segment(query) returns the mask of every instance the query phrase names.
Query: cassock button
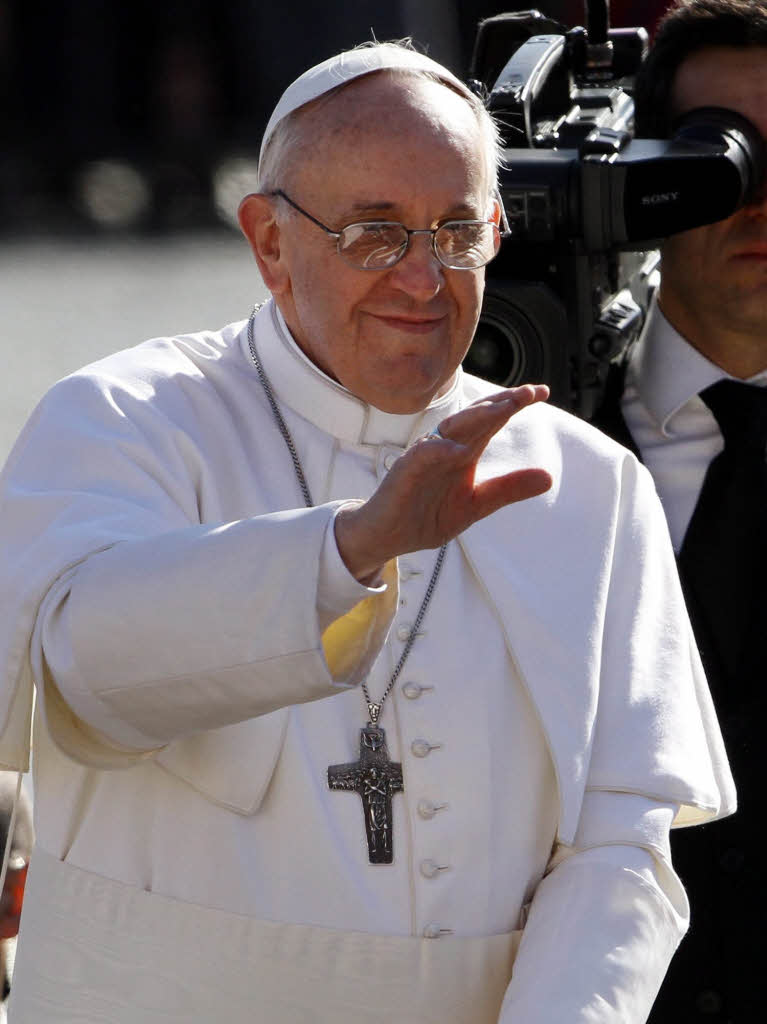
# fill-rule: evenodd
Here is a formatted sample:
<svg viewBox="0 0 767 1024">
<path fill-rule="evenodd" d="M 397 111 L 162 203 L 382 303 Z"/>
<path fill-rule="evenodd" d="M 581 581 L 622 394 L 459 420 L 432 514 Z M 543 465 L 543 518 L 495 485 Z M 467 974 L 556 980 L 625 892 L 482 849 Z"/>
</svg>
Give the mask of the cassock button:
<svg viewBox="0 0 767 1024">
<path fill-rule="evenodd" d="M 411 743 L 411 751 L 416 757 L 425 758 L 431 751 L 431 750 L 440 748 L 443 744 L 431 744 L 424 739 L 418 738 Z"/>
<path fill-rule="evenodd" d="M 450 865 L 439 865 L 434 860 L 426 859 L 420 863 L 420 871 L 423 877 L 430 879 L 435 877 L 441 872 L 449 869 Z"/>
<path fill-rule="evenodd" d="M 397 628 L 396 634 L 399 640 L 403 642 L 407 642 L 413 632 L 413 624 L 404 623 Z M 413 634 L 415 638 L 422 636 L 426 633 L 422 630 L 418 630 Z"/>
<path fill-rule="evenodd" d="M 420 817 L 425 820 L 431 820 L 438 811 L 447 807 L 447 803 L 436 803 L 425 798 L 420 800 L 417 805 L 417 812 Z"/>
<path fill-rule="evenodd" d="M 422 693 L 433 689 L 433 687 L 419 684 L 413 681 L 408 681 L 402 685 L 402 692 L 404 696 L 410 700 L 418 699 Z"/>
<path fill-rule="evenodd" d="M 439 938 L 445 935 L 452 934 L 454 930 L 447 928 L 442 928 L 438 923 L 429 923 L 423 930 L 422 934 L 424 938 L 430 939 Z"/>
</svg>

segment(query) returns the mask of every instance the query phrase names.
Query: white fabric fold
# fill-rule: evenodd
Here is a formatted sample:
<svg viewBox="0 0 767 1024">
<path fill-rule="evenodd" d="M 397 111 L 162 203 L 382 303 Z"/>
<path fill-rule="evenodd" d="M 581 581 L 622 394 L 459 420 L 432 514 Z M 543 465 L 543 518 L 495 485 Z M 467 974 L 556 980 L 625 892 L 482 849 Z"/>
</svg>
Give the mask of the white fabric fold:
<svg viewBox="0 0 767 1024">
<path fill-rule="evenodd" d="M 528 465 L 545 466 L 554 475 L 555 485 L 545 495 L 503 509 L 467 530 L 459 541 L 496 607 L 506 632 L 508 647 L 541 717 L 557 772 L 561 803 L 559 839 L 572 844 L 586 787 L 631 792 L 680 806 L 676 824 L 688 824 L 733 812 L 735 793 L 724 747 L 688 620 L 663 514 L 649 474 L 633 456 L 596 430 L 555 409 L 535 405 L 491 441 L 480 465 L 482 477 Z M 490 387 L 472 379 L 465 387 L 470 400 Z M 503 547 L 510 551 L 507 559 L 497 558 Z"/>
<path fill-rule="evenodd" d="M 498 1024 L 643 1024 L 687 923 L 676 912 L 652 873 L 650 855 L 638 849 L 613 846 L 573 853 L 541 882 L 535 894 Z"/>
<path fill-rule="evenodd" d="M 71 636 L 74 663 L 65 675 L 68 701 L 76 713 L 125 747 L 157 747 L 180 735 L 218 727 L 332 693 L 334 685 L 323 656 L 315 608 L 320 547 L 332 507 L 321 506 L 316 509 L 267 515 L 221 527 L 191 527 L 155 538 L 121 543 L 89 559 L 76 573 L 76 583 L 51 616 L 51 626 Z M 285 617 L 280 586 L 291 591 L 293 602 L 307 610 L 305 615 Z M 266 576 L 271 582 L 268 601 L 260 583 Z M 157 615 L 162 615 L 162 630 L 156 630 Z M 262 627 L 255 631 L 250 624 L 257 618 Z M 317 518 L 317 527 L 304 521 Z"/>
<path fill-rule="evenodd" d="M 234 1024 L 351 1024 L 444 1024 L 495 1024 L 520 937 L 518 932 L 477 938 L 430 939 L 375 935 L 266 921 L 156 896 L 71 867 L 38 849 L 29 872 L 34 881 L 25 908 L 11 1004 L 12 1024 L 73 1024 L 87 1020 L 132 1024 L 141 1021 L 183 1024 L 202 1018 Z M 95 984 L 82 983 L 84 969 Z"/>
</svg>

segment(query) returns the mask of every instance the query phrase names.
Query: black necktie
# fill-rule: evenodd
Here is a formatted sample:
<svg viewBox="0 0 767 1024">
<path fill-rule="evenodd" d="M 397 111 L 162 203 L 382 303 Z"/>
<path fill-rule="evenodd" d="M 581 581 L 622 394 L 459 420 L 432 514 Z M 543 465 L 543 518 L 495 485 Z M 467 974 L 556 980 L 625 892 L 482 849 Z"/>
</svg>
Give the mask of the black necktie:
<svg viewBox="0 0 767 1024">
<path fill-rule="evenodd" d="M 695 634 L 720 712 L 732 709 L 734 699 L 741 703 L 755 695 L 759 674 L 764 674 L 764 649 L 767 638 L 767 543 L 764 538 L 767 515 L 767 389 L 731 380 L 723 380 L 700 393 L 716 418 L 724 439 L 724 449 L 710 464 L 679 555 L 679 568 Z"/>
</svg>

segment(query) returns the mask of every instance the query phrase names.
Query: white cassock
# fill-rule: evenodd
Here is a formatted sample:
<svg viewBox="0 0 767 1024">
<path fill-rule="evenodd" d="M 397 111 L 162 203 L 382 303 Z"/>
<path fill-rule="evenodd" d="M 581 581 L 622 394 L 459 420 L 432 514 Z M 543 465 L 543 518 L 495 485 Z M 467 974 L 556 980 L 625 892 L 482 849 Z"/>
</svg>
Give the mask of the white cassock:
<svg viewBox="0 0 767 1024">
<path fill-rule="evenodd" d="M 369 496 L 407 445 L 492 387 L 458 372 L 455 386 L 420 415 L 394 416 L 370 408 L 321 374 L 296 348 L 270 301 L 257 315 L 255 340 L 307 476 L 316 507 L 303 509 L 296 477 L 248 351 L 246 327 L 151 342 L 102 361 L 60 382 L 38 407 L 8 462 L 2 486 L 2 765 L 24 765 L 32 677 L 37 683 L 34 753 L 37 847 L 30 871 L 12 997 L 11 1024 L 179 1023 L 208 1016 L 239 1022 L 452 1022 L 456 1024 L 628 1024 L 643 1021 L 687 920 L 686 900 L 668 860 L 668 827 L 707 820 L 734 809 L 732 782 L 682 602 L 664 519 L 648 474 L 631 455 L 573 417 L 541 405 L 523 411 L 489 444 L 479 475 L 539 464 L 553 472 L 553 489 L 477 523 L 451 544 L 420 634 L 381 715 L 391 757 L 402 764 L 405 791 L 393 797 L 393 864 L 369 864 L 360 796 L 327 788 L 327 765 L 356 760 L 367 711 L 358 682 L 366 676 L 373 700 L 383 694 L 423 598 L 436 552 L 418 552 L 386 567 L 384 587 L 368 591 L 345 572 L 333 540 L 333 516 L 344 500 Z"/>
</svg>

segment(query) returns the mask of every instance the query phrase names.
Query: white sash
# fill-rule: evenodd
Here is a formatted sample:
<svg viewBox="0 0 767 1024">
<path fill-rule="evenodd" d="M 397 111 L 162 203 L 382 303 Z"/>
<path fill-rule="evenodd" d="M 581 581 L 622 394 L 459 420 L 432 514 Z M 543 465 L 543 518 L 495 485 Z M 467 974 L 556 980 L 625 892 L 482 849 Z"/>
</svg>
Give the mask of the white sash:
<svg viewBox="0 0 767 1024">
<path fill-rule="evenodd" d="M 442 937 L 437 939 L 388 936 L 263 921 L 176 900 L 130 887 L 65 864 L 37 849 L 31 864 L 9 1010 L 9 1024 L 186 1024 L 197 1021 L 222 1020 L 234 1024 L 496 1024 L 522 932 L 475 938 Z"/>
</svg>

